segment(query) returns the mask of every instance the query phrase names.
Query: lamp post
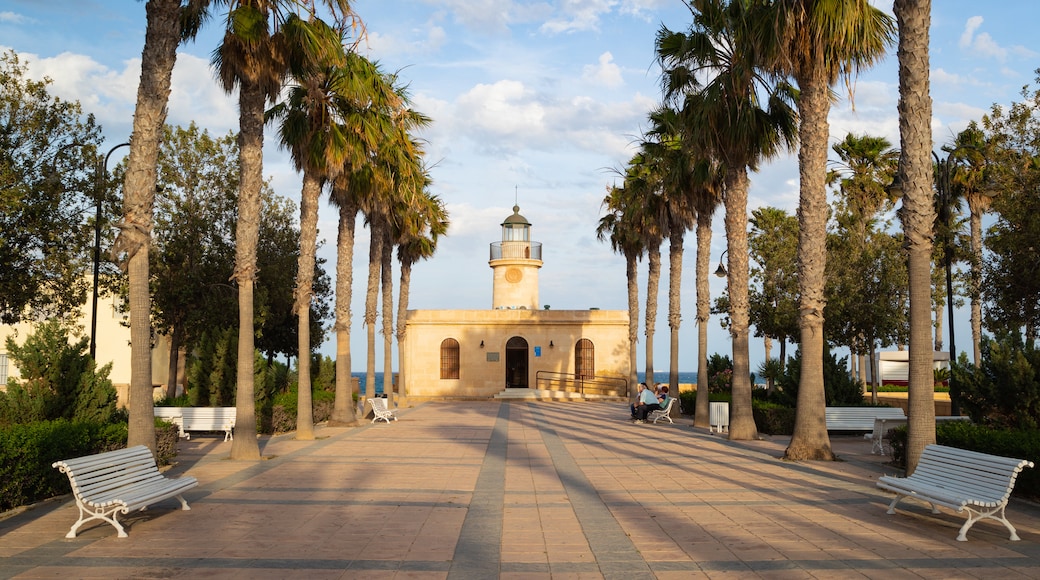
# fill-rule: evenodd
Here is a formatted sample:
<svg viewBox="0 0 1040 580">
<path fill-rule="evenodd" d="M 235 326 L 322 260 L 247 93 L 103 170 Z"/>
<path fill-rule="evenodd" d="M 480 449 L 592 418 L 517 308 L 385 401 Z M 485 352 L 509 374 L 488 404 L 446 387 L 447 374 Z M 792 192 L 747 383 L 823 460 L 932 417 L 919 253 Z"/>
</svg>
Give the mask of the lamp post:
<svg viewBox="0 0 1040 580">
<path fill-rule="evenodd" d="M 131 145 L 127 142 L 116 145 L 110 149 L 103 160 L 99 159 L 99 164 L 96 170 L 95 183 L 95 202 L 96 206 L 95 223 L 95 242 L 94 249 L 92 302 L 89 353 L 92 359 L 95 359 L 96 349 L 97 308 L 99 289 L 100 250 L 101 238 L 101 223 L 104 186 L 107 184 L 107 167 L 110 156 L 119 148 Z"/>
<path fill-rule="evenodd" d="M 953 250 L 951 225 L 952 213 L 951 171 L 954 164 L 954 151 L 950 152 L 946 159 L 940 159 L 933 150 L 932 154 L 936 164 L 935 181 L 939 204 L 939 217 L 943 222 L 945 228 L 944 235 L 944 260 L 946 279 L 949 337 L 949 352 L 951 368 L 949 383 L 952 392 L 953 381 L 952 364 L 956 358 L 952 272 L 952 254 Z M 951 396 L 951 414 L 955 416 L 960 415 L 958 402 Z"/>
</svg>

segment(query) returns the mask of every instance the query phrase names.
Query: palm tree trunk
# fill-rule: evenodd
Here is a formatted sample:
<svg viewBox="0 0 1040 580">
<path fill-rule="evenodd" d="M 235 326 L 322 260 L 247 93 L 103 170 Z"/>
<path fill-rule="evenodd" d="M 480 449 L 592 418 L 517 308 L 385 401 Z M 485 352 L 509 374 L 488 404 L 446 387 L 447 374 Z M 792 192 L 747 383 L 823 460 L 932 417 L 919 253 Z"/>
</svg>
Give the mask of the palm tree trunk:
<svg viewBox="0 0 1040 580">
<path fill-rule="evenodd" d="M 300 241 L 295 302 L 295 307 L 298 318 L 298 403 L 296 440 L 314 440 L 311 371 L 310 306 L 313 293 L 313 283 L 315 267 L 318 206 L 321 189 L 319 178 L 313 170 L 305 167 L 301 195 Z"/>
<path fill-rule="evenodd" d="M 728 248 L 728 290 L 730 302 L 730 329 L 733 353 L 732 398 L 729 438 L 735 440 L 754 440 L 758 435 L 752 411 L 749 352 L 749 264 L 747 222 L 747 199 L 749 184 L 746 166 L 727 168 L 725 195 L 725 226 Z"/>
<path fill-rule="evenodd" d="M 150 0 L 146 5 L 147 22 L 140 81 L 133 123 L 133 135 L 124 183 L 124 203 L 125 213 L 117 248 L 123 249 L 129 257 L 128 265 L 131 348 L 131 376 L 129 398 L 128 446 L 145 445 L 155 454 L 156 444 L 152 403 L 151 335 L 150 315 L 149 253 L 159 145 L 165 121 L 177 46 L 180 40 L 180 0 Z"/>
<path fill-rule="evenodd" d="M 367 346 L 366 383 L 359 402 L 362 409 L 362 418 L 367 414 L 366 399 L 375 395 L 375 329 L 378 313 L 377 308 L 378 302 L 383 235 L 382 231 L 383 227 L 382 219 L 377 215 L 373 215 L 369 221 L 370 233 L 369 272 L 368 277 L 364 322 L 367 330 Z"/>
<path fill-rule="evenodd" d="M 394 246 L 390 238 L 390 227 L 384 227 L 381 254 L 382 313 L 383 355 L 383 391 L 387 399 L 388 408 L 394 408 L 394 392 L 392 358 L 393 334 L 393 320 L 392 275 L 392 255 Z"/>
<path fill-rule="evenodd" d="M 626 270 L 629 322 L 628 334 L 629 338 L 629 395 L 630 403 L 634 403 L 637 392 L 638 379 L 637 374 L 637 352 L 639 317 L 637 254 L 633 253 L 626 253 Z"/>
<path fill-rule="evenodd" d="M 336 392 L 331 424 L 353 424 L 357 419 L 352 395 L 351 354 L 350 343 L 352 286 L 353 276 L 353 258 L 356 221 L 358 208 L 352 197 L 336 185 L 334 196 L 339 202 L 339 214 L 337 244 L 335 315 L 336 353 Z"/>
<path fill-rule="evenodd" d="M 399 291 L 396 335 L 400 362 L 405 350 L 407 309 L 409 301 L 411 264 L 408 260 L 401 262 L 401 268 L 399 284 Z M 406 404 L 407 395 L 405 365 L 399 363 L 397 391 L 398 399 L 398 407 Z"/>
<path fill-rule="evenodd" d="M 936 303 L 934 305 L 934 345 L 933 347 L 935 351 L 942 351 L 943 347 L 943 316 L 944 304 Z"/>
<path fill-rule="evenodd" d="M 925 447 L 935 442 L 934 395 L 931 334 L 931 289 L 932 225 L 936 217 L 931 192 L 932 167 L 931 152 L 932 147 L 931 130 L 932 103 L 929 91 L 929 32 L 931 8 L 931 0 L 895 0 L 894 7 L 899 33 L 898 50 L 900 97 L 898 105 L 900 130 L 900 165 L 903 188 L 903 226 L 909 254 L 909 283 L 910 319 L 907 473 L 912 474 Z"/>
<path fill-rule="evenodd" d="M 696 302 L 698 334 L 697 371 L 697 391 L 694 415 L 694 427 L 710 427 L 709 402 L 709 391 L 707 371 L 708 349 L 708 325 L 710 317 L 710 289 L 708 280 L 711 258 L 710 254 L 712 213 L 699 210 L 697 218 L 697 229 L 696 233 L 697 245 L 696 268 Z"/>
<path fill-rule="evenodd" d="M 653 354 L 653 347 L 658 300 L 660 269 L 660 241 L 654 240 L 648 249 L 648 261 L 649 267 L 647 289 L 647 303 L 645 317 L 645 331 L 646 335 L 645 354 L 645 383 L 653 388 L 655 384 Z"/>
<path fill-rule="evenodd" d="M 982 210 L 978 201 L 979 195 L 968 195 L 969 212 L 971 255 L 969 290 L 971 302 L 970 307 L 970 319 L 973 341 L 973 363 L 977 366 L 981 364 L 981 346 L 982 324 L 981 301 L 982 265 L 982 243 L 981 218 Z"/>
<path fill-rule="evenodd" d="M 167 380 L 167 398 L 173 398 L 177 396 L 178 374 L 180 359 L 180 351 L 185 332 L 182 323 L 175 323 L 170 334 L 170 350 Z"/>
<path fill-rule="evenodd" d="M 670 331 L 669 390 L 672 396 L 677 397 L 679 393 L 678 379 L 679 353 L 679 333 L 681 321 L 681 283 L 685 228 L 673 222 L 670 226 L 669 241 L 669 309 L 668 322 Z"/>
<path fill-rule="evenodd" d="M 826 224 L 828 213 L 825 184 L 829 129 L 827 118 L 830 100 L 830 90 L 824 79 L 799 79 L 799 163 L 800 185 L 798 267 L 800 294 L 800 312 L 799 317 L 801 360 L 795 427 L 785 458 L 795 460 L 834 460 L 826 427 L 825 414 L 826 400 L 823 377 L 826 246 Z"/>
<path fill-rule="evenodd" d="M 263 129 L 265 96 L 257 83 L 244 79 L 240 86 L 240 122 L 239 145 L 240 183 L 236 232 L 236 260 L 234 278 L 238 284 L 239 306 L 239 321 L 237 354 L 236 427 L 230 457 L 234 460 L 260 460 L 260 455 L 257 436 L 254 387 L 254 294 L 259 226 L 261 207 Z"/>
</svg>

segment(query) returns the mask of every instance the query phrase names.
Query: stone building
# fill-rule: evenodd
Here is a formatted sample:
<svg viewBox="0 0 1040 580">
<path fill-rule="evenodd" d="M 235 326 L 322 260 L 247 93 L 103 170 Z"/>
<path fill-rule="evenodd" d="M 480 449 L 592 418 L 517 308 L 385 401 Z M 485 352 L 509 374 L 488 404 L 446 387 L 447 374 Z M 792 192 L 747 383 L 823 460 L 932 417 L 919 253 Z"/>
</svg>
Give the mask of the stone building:
<svg viewBox="0 0 1040 580">
<path fill-rule="evenodd" d="M 491 244 L 489 264 L 493 274 L 491 309 L 484 310 L 412 310 L 407 313 L 405 336 L 400 348 L 400 381 L 409 400 L 519 396 L 527 398 L 589 398 L 626 395 L 629 375 L 628 311 L 611 310 L 554 310 L 539 307 L 539 270 L 543 264 L 541 243 L 531 241 L 531 225 L 520 213 L 517 205 L 502 224 L 502 240 Z"/>
</svg>

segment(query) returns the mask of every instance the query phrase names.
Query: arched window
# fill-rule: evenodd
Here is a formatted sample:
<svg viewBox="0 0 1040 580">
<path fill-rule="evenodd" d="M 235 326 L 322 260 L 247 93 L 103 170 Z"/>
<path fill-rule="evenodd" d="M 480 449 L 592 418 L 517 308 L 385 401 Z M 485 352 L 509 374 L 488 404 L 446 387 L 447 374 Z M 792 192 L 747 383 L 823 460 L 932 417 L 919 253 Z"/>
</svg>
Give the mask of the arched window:
<svg viewBox="0 0 1040 580">
<path fill-rule="evenodd" d="M 580 339 L 575 346 L 575 373 L 577 378 L 583 380 L 592 380 L 595 376 L 595 357 L 594 346 L 591 340 L 587 339 Z"/>
<path fill-rule="evenodd" d="M 442 341 L 440 349 L 440 357 L 441 361 L 440 368 L 440 379 L 459 379 L 460 371 L 460 365 L 459 342 L 452 338 L 447 338 Z"/>
</svg>

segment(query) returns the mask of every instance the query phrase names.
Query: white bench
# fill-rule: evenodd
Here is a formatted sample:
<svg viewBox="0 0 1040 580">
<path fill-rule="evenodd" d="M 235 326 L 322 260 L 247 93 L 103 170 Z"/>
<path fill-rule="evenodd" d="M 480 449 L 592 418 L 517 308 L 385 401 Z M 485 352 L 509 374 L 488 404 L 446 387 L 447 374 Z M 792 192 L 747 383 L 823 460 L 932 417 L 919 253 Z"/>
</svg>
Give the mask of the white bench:
<svg viewBox="0 0 1040 580">
<path fill-rule="evenodd" d="M 902 478 L 889 476 L 880 477 L 876 486 L 897 493 L 886 512 L 894 515 L 896 506 L 903 497 L 913 497 L 932 504 L 932 513 L 939 513 L 938 506 L 942 505 L 958 512 L 967 511 L 967 520 L 958 532 L 957 541 L 966 541 L 966 533 L 977 520 L 988 518 L 1000 521 L 1010 532 L 1010 540 L 1015 541 L 1019 540 L 1016 530 L 1005 517 L 1005 509 L 1019 472 L 1026 467 L 1034 467 L 1031 461 L 998 456 L 933 444 L 927 446 L 923 452 L 916 469 L 909 477 Z"/>
<path fill-rule="evenodd" d="M 190 440 L 190 431 L 222 431 L 225 435 L 225 441 L 233 440 L 233 429 L 235 425 L 237 411 L 235 407 L 153 407 L 154 416 L 166 419 L 178 426 L 179 430 L 179 436 Z"/>
<path fill-rule="evenodd" d="M 662 409 L 650 411 L 646 419 L 656 424 L 659 419 L 667 419 L 669 423 L 675 424 L 670 417 L 670 413 L 673 405 L 677 399 L 669 396 L 667 405 Z"/>
<path fill-rule="evenodd" d="M 373 423 L 381 419 L 389 423 L 392 418 L 395 422 L 397 418 L 395 411 L 389 409 L 387 405 L 387 399 L 383 398 L 369 398 L 368 402 L 373 411 Z"/>
<path fill-rule="evenodd" d="M 902 409 L 897 407 L 882 407 L 861 406 L 857 407 L 826 407 L 825 411 L 826 427 L 828 431 L 873 431 L 875 419 L 905 419 L 906 415 Z"/>
<path fill-rule="evenodd" d="M 175 496 L 180 502 L 183 510 L 191 510 L 181 493 L 199 484 L 194 477 L 167 478 L 159 473 L 152 452 L 142 445 L 124 449 L 55 462 L 51 465 L 68 476 L 79 512 L 79 519 L 72 526 L 65 538 L 75 538 L 77 530 L 86 522 L 96 519 L 107 521 L 117 529 L 120 539 L 128 536 L 122 525 L 117 521 L 117 515 L 140 509 L 167 498 Z"/>
</svg>

